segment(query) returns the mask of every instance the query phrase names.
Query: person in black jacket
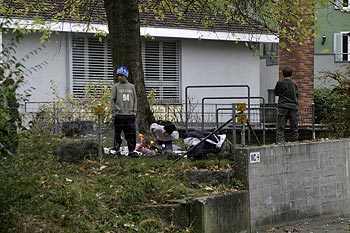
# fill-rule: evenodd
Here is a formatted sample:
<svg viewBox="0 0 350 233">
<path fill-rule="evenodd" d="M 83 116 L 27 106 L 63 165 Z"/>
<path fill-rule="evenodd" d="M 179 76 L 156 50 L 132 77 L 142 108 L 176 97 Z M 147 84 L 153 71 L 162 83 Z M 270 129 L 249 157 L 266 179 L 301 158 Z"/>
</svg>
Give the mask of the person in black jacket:
<svg viewBox="0 0 350 233">
<path fill-rule="evenodd" d="M 285 143 L 285 127 L 288 119 L 289 120 L 292 133 L 291 134 L 291 141 L 297 141 L 299 136 L 298 131 L 298 107 L 299 109 L 298 100 L 299 96 L 298 87 L 296 83 L 291 79 L 293 71 L 290 67 L 287 67 L 282 70 L 284 78 L 283 80 L 279 80 L 276 84 L 274 91 L 274 95 L 279 96 L 278 103 L 278 116 L 276 130 L 276 143 Z"/>
</svg>

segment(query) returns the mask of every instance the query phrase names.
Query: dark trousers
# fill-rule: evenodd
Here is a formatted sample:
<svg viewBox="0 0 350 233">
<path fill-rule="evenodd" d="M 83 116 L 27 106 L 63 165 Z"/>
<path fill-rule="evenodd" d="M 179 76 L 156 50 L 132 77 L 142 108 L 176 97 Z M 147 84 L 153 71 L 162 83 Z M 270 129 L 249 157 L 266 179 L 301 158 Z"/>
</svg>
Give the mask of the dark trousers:
<svg viewBox="0 0 350 233">
<path fill-rule="evenodd" d="M 135 116 L 133 115 L 116 115 L 114 118 L 114 129 L 115 127 L 114 136 L 114 148 L 119 149 L 122 143 L 121 134 L 123 130 L 125 138 L 126 139 L 129 152 L 131 152 L 135 150 L 136 146 L 136 133 Z"/>
<path fill-rule="evenodd" d="M 285 129 L 288 119 L 290 123 L 291 133 L 291 141 L 297 141 L 299 136 L 298 129 L 298 112 L 297 110 L 284 108 L 279 107 L 278 110 L 278 115 L 276 131 L 276 142 L 279 143 L 285 142 Z"/>
</svg>

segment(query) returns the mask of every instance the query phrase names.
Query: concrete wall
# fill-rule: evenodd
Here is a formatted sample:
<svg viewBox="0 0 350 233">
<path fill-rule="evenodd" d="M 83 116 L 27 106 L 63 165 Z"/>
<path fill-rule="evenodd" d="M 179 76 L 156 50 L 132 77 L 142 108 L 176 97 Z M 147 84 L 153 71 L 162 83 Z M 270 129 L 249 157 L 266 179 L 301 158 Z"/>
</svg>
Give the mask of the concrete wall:
<svg viewBox="0 0 350 233">
<path fill-rule="evenodd" d="M 349 171 L 350 149 L 350 139 L 335 141 L 328 141 L 279 145 L 273 145 L 261 147 L 248 148 L 239 150 L 239 153 L 246 156 L 247 160 L 249 185 L 251 229 L 255 230 L 265 226 L 288 223 L 298 219 L 328 214 L 333 215 L 345 215 L 350 213 L 350 186 Z M 260 160 L 256 159 L 251 161 L 254 155 L 259 155 Z"/>
<path fill-rule="evenodd" d="M 144 207 L 144 211 L 149 214 L 157 217 L 170 224 L 175 224 L 184 228 L 190 227 L 190 231 L 196 233 L 245 233 L 249 232 L 249 216 L 248 191 L 239 191 L 241 192 L 228 193 L 221 195 L 199 197 L 183 200 L 177 200 L 169 204 Z"/>
</svg>

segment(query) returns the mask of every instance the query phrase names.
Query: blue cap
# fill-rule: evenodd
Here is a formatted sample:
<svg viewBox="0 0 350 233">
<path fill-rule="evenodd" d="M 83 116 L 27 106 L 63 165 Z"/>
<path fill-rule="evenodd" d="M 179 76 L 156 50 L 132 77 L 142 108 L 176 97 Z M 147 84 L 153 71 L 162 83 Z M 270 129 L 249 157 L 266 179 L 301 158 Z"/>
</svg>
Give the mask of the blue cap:
<svg viewBox="0 0 350 233">
<path fill-rule="evenodd" d="M 118 68 L 116 72 L 117 75 L 121 74 L 122 75 L 128 78 L 129 74 L 129 73 L 128 69 L 124 66 L 122 66 Z"/>
</svg>

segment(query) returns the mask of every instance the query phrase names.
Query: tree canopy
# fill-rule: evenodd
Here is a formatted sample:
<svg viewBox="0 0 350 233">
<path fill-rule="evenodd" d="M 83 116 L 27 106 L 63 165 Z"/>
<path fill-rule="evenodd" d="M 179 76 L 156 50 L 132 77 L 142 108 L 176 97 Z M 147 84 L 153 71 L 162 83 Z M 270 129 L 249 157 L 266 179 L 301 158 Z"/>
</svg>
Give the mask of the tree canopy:
<svg viewBox="0 0 350 233">
<path fill-rule="evenodd" d="M 212 31 L 224 30 L 228 32 L 236 33 L 241 31 L 259 34 L 264 33 L 274 34 L 281 38 L 280 46 L 288 49 L 288 45 L 295 42 L 302 43 L 312 36 L 315 30 L 313 26 L 315 21 L 314 13 L 316 4 L 320 5 L 328 0 L 301 0 L 297 1 L 291 0 L 201 0 L 137 0 L 133 1 L 127 0 L 38 0 L 34 1 L 22 0 L 4 0 L 1 9 L 2 16 L 12 21 L 19 18 L 32 19 L 36 25 L 41 25 L 39 30 L 43 32 L 42 41 L 48 40 L 52 32 L 50 28 L 50 23 L 69 22 L 85 23 L 87 31 L 93 27 L 95 23 L 107 24 L 111 41 L 112 56 L 114 69 L 121 65 L 126 65 L 132 71 L 132 81 L 135 85 L 139 100 L 138 107 L 138 120 L 140 133 L 148 130 L 148 126 L 154 119 L 147 101 L 142 66 L 140 47 L 140 25 L 148 26 L 149 22 L 162 24 L 170 19 L 202 29 Z M 32 27 L 27 31 L 24 27 L 23 32 L 27 33 L 32 31 Z M 18 26 L 15 30 L 20 30 Z"/>
</svg>

